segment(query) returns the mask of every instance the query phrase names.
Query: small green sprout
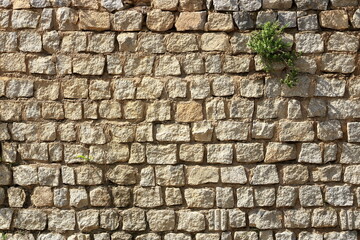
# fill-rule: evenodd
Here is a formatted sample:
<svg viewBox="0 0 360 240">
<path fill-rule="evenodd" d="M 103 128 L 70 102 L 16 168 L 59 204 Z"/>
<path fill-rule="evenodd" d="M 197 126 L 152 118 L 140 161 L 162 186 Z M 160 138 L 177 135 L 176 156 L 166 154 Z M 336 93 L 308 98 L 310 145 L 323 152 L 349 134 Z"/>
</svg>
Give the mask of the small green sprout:
<svg viewBox="0 0 360 240">
<path fill-rule="evenodd" d="M 88 162 L 89 161 L 93 160 L 94 159 L 90 156 L 78 155 L 79 156 L 75 156 L 77 157 L 75 158 L 82 159 Z"/>
<path fill-rule="evenodd" d="M 288 50 L 291 46 L 291 44 L 284 41 L 281 36 L 284 31 L 285 26 L 280 26 L 279 22 L 267 22 L 261 26 L 261 30 L 253 33 L 250 40 L 248 44 L 249 47 L 260 56 L 261 62 L 264 66 L 264 70 L 267 72 L 273 71 L 273 64 L 278 62 L 286 64 L 287 72 L 285 78 L 281 79 L 281 83 L 285 84 L 289 87 L 297 86 L 296 85 L 298 82 L 297 75 L 298 77 L 298 71 L 295 66 L 295 60 L 302 54 L 296 52 L 292 50 Z"/>
</svg>

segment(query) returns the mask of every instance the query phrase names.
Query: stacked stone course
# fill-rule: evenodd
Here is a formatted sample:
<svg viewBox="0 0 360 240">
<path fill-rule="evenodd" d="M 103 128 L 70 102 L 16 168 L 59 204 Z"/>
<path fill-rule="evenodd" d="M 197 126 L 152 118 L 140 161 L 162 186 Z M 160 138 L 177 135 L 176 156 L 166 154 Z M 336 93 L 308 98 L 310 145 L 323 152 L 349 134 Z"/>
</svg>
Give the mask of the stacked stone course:
<svg viewBox="0 0 360 240">
<path fill-rule="evenodd" d="M 0 238 L 10 240 L 276 240 L 357 240 L 360 226 L 360 83 L 358 62 L 360 15 L 360 3 L 355 0 L 152 0 L 151 6 L 130 7 L 118 0 L 0 0 L 0 131 L 1 151 L 0 174 Z M 298 86 L 291 88 L 280 84 L 282 65 L 275 65 L 276 73 L 265 74 L 259 59 L 247 46 L 251 33 L 263 23 L 276 20 L 286 25 L 284 37 L 301 56 L 296 63 L 300 73 Z"/>
</svg>

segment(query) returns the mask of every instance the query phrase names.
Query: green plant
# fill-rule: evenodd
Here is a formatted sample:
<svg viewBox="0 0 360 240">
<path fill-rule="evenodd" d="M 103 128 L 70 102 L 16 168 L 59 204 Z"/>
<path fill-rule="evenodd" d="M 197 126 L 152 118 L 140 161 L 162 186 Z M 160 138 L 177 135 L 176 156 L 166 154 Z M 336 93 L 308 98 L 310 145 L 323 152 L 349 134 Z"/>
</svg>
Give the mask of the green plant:
<svg viewBox="0 0 360 240">
<path fill-rule="evenodd" d="M 94 159 L 90 156 L 79 155 L 75 157 L 81 159 L 82 159 L 86 161 L 90 161 Z"/>
<path fill-rule="evenodd" d="M 2 234 L 1 236 L 1 240 L 7 240 L 7 234 Z"/>
<path fill-rule="evenodd" d="M 261 26 L 261 30 L 253 33 L 250 40 L 248 44 L 249 47 L 260 56 L 265 71 L 269 72 L 274 70 L 273 65 L 275 63 L 284 63 L 287 68 L 287 73 L 285 78 L 281 79 L 281 83 L 285 84 L 290 87 L 296 86 L 298 79 L 297 80 L 298 71 L 295 66 L 295 60 L 302 54 L 296 52 L 292 50 L 287 50 L 292 45 L 286 42 L 282 39 L 282 35 L 285 27 L 281 27 L 278 22 L 267 22 Z"/>
</svg>

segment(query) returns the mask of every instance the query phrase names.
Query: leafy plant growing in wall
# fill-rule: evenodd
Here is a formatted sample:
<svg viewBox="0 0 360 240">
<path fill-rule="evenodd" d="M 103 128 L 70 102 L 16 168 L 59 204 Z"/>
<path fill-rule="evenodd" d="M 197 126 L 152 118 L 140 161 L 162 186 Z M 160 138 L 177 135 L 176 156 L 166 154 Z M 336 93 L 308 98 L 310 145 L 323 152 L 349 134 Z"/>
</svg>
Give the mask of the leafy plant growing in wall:
<svg viewBox="0 0 360 240">
<path fill-rule="evenodd" d="M 287 50 L 291 47 L 291 43 L 287 43 L 282 39 L 282 35 L 285 27 L 281 27 L 278 22 L 267 22 L 261 26 L 261 30 L 257 31 L 253 33 L 250 40 L 248 44 L 249 47 L 260 56 L 265 71 L 268 72 L 274 71 L 273 63 L 284 63 L 286 66 L 286 76 L 279 81 L 284 84 L 290 87 L 296 86 L 297 82 L 298 71 L 295 66 L 295 60 L 302 54 L 296 52 L 292 50 Z"/>
</svg>

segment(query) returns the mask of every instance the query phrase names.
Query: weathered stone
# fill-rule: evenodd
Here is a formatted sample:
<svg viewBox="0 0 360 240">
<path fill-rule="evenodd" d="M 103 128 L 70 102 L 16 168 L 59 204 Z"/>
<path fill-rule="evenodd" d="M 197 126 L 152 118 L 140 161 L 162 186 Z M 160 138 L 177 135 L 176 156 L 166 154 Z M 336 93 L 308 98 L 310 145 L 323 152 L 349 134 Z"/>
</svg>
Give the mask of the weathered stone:
<svg viewBox="0 0 360 240">
<path fill-rule="evenodd" d="M 100 210 L 100 226 L 102 229 L 111 230 L 115 230 L 119 227 L 121 219 L 120 216 L 120 212 L 115 208 L 112 209 L 108 209 Z"/>
<path fill-rule="evenodd" d="M 130 206 L 131 202 L 131 192 L 129 187 L 118 186 L 116 187 L 112 187 L 112 193 L 114 204 L 117 207 L 125 207 Z"/>
<path fill-rule="evenodd" d="M 327 46 L 328 50 L 335 51 L 355 52 L 357 52 L 357 51 L 359 47 L 359 41 L 358 37 L 346 33 L 336 32 L 330 36 Z"/>
<path fill-rule="evenodd" d="M 224 119 L 226 118 L 225 107 L 225 103 L 223 99 L 217 98 L 213 98 L 209 100 L 206 103 L 205 107 L 207 119 L 212 120 L 217 120 Z M 236 122 L 228 121 L 228 123 L 232 123 L 232 127 L 243 124 L 242 122 Z M 218 128 L 219 134 L 223 133 L 224 129 L 223 128 L 225 124 L 224 123 L 219 127 Z M 239 129 L 233 129 L 234 132 L 233 132 L 231 137 L 236 137 L 233 135 L 239 134 Z M 223 136 L 221 137 L 227 138 L 227 136 Z M 243 133 L 239 135 L 244 135 Z"/>
<path fill-rule="evenodd" d="M 259 0 L 240 0 L 239 2 L 239 6 L 240 10 L 249 11 L 255 11 L 259 10 L 262 6 L 262 2 Z"/>
<path fill-rule="evenodd" d="M 259 187 L 261 188 L 256 188 L 254 189 L 255 203 L 256 206 L 263 206 L 261 207 L 268 206 L 273 206 L 275 203 L 275 188 L 269 187 Z"/>
<path fill-rule="evenodd" d="M 164 205 L 163 204 L 163 199 L 161 189 L 160 187 L 149 187 L 145 188 L 141 187 L 136 187 L 134 190 L 134 202 L 135 206 L 141 207 L 144 208 L 152 208 L 160 206 Z"/>
<path fill-rule="evenodd" d="M 146 152 L 147 160 L 149 164 L 175 164 L 176 162 L 176 145 L 174 144 L 162 145 L 158 145 L 149 144 L 147 147 Z"/>
<path fill-rule="evenodd" d="M 359 123 L 355 122 L 349 122 L 347 123 L 348 137 L 348 142 L 360 142 L 359 130 Z"/>
<path fill-rule="evenodd" d="M 222 208 L 233 208 L 235 205 L 233 191 L 234 190 L 230 187 L 217 187 L 216 190 L 216 206 Z"/>
<path fill-rule="evenodd" d="M 333 206 L 352 206 L 353 204 L 353 195 L 352 193 L 349 185 L 343 185 L 341 186 L 326 186 L 325 189 L 325 201 L 332 205 Z"/>
<path fill-rule="evenodd" d="M 172 12 L 157 10 L 153 10 L 148 13 L 147 12 L 146 24 L 149 29 L 153 31 L 166 31 L 172 28 L 173 27 L 175 18 L 173 13 Z"/>
<path fill-rule="evenodd" d="M 80 130 L 79 134 L 80 138 L 80 142 L 86 144 L 104 144 L 106 143 L 106 139 L 103 127 L 101 126 L 93 126 L 89 124 L 84 124 L 80 126 Z"/>
<path fill-rule="evenodd" d="M 336 120 L 328 120 L 330 121 L 320 122 L 318 124 L 317 129 L 318 133 L 317 134 L 318 138 L 324 141 L 330 141 L 338 139 L 340 139 L 343 137 L 343 133 L 341 127 L 341 125 L 340 121 Z"/>
<path fill-rule="evenodd" d="M 95 230 L 99 228 L 99 211 L 94 209 L 91 209 L 87 210 L 83 210 L 76 213 L 77 223 L 79 230 L 86 232 L 91 232 L 89 231 Z"/>
<path fill-rule="evenodd" d="M 314 134 L 313 126 L 312 122 L 280 122 L 279 126 L 280 128 L 280 132 L 279 137 L 281 141 L 312 141 L 314 138 L 315 132 Z"/>
<path fill-rule="evenodd" d="M 259 229 L 278 229 L 282 227 L 282 214 L 280 211 L 276 210 L 269 210 L 260 209 L 256 210 L 251 210 L 249 213 L 249 225 L 255 227 Z"/>
<path fill-rule="evenodd" d="M 0 48 L 0 52 L 16 52 L 17 48 L 17 42 L 18 44 L 17 37 L 17 33 L 15 32 L 1 32 L 0 35 L 0 41 L 1 39 Z M 2 19 L 2 13 L 4 12 L 0 12 L 0 25 L 1 27 Z"/>
<path fill-rule="evenodd" d="M 313 74 L 315 74 L 317 70 L 317 63 L 314 57 L 310 56 L 301 56 L 295 60 L 295 68 L 296 66 L 299 70 L 301 72 Z"/>
<path fill-rule="evenodd" d="M 358 165 L 354 165 L 352 166 L 348 166 L 345 168 L 344 175 L 344 182 L 352 184 L 360 184 L 360 176 L 359 178 L 360 167 Z"/>
<path fill-rule="evenodd" d="M 40 185 L 53 186 L 57 186 L 59 185 L 60 169 L 58 166 L 53 166 L 50 165 L 46 166 L 39 166 L 38 169 L 38 175 L 39 183 Z"/>
<path fill-rule="evenodd" d="M 143 20 L 143 16 L 141 12 L 135 11 L 119 11 L 114 14 L 113 23 L 113 27 L 115 31 L 140 31 L 142 27 Z"/>
<path fill-rule="evenodd" d="M 286 165 L 288 166 L 284 166 L 281 171 L 282 173 L 283 178 L 282 179 L 284 184 L 303 184 L 309 181 L 309 174 L 308 169 L 306 166 L 300 165 Z"/>
<path fill-rule="evenodd" d="M 252 130 L 252 138 L 259 139 L 270 139 L 273 137 L 275 125 L 272 123 L 268 123 L 264 122 L 254 121 L 252 127 L 251 132 Z M 250 118 L 252 115 L 251 113 Z"/>
<path fill-rule="evenodd" d="M 179 10 L 182 11 L 189 11 L 187 12 L 203 10 L 205 8 L 204 3 L 204 1 L 190 0 L 179 0 Z"/>
<path fill-rule="evenodd" d="M 233 19 L 236 25 L 239 29 L 240 30 L 244 30 L 253 29 L 255 26 L 255 24 L 250 14 L 246 11 L 240 11 L 238 12 L 234 12 L 233 15 Z"/>
<path fill-rule="evenodd" d="M 222 167 L 220 170 L 221 176 L 221 180 L 223 183 L 238 184 L 245 184 L 247 181 L 247 176 L 244 167 L 240 166 L 237 166 L 233 167 Z"/>
<path fill-rule="evenodd" d="M 76 30 L 77 28 L 77 24 L 79 17 L 77 11 L 73 9 L 66 7 L 61 7 L 56 10 L 56 19 L 60 30 Z"/>
<path fill-rule="evenodd" d="M 12 27 L 16 29 L 29 28 L 36 28 L 39 20 L 40 16 L 37 12 L 35 12 L 28 10 L 14 10 L 12 14 L 11 23 L 12 21 Z"/>
<path fill-rule="evenodd" d="M 113 182 L 120 185 L 131 185 L 136 184 L 137 181 L 138 171 L 136 168 L 130 166 L 124 165 L 119 165 L 114 168 L 108 171 L 106 175 L 107 179 L 108 179 Z"/>
<path fill-rule="evenodd" d="M 99 186 L 100 187 L 95 187 L 91 188 L 89 192 L 90 202 L 91 206 L 103 207 L 110 206 L 111 200 L 110 195 L 108 191 L 107 187 Z"/>
<path fill-rule="evenodd" d="M 122 10 L 124 7 L 124 5 L 122 1 L 120 0 L 102 0 L 101 3 L 102 7 L 104 7 L 106 9 L 111 12 L 117 10 Z"/>
<path fill-rule="evenodd" d="M 333 53 L 327 53 L 322 56 L 322 63 L 321 68 L 323 71 L 330 72 L 348 73 L 352 73 L 355 69 L 355 56 L 353 55 L 344 54 L 338 53 L 339 54 Z"/>
<path fill-rule="evenodd" d="M 73 72 L 82 75 L 102 75 L 102 74 L 104 70 L 105 63 L 105 59 L 103 56 L 99 55 L 82 54 L 80 55 L 76 55 L 73 59 Z"/>
<path fill-rule="evenodd" d="M 234 25 L 232 20 L 232 16 L 231 14 L 221 13 L 211 13 L 211 11 L 208 15 L 208 20 L 205 26 L 205 28 L 209 31 L 224 31 L 226 32 L 231 31 L 234 29 Z"/>
<path fill-rule="evenodd" d="M 292 1 L 290 0 L 264 0 L 263 3 L 263 8 L 268 9 L 287 9 L 291 8 L 292 4 Z"/>
<path fill-rule="evenodd" d="M 235 0 L 224 0 L 226 1 L 219 0 L 215 0 L 213 1 L 214 9 L 217 11 L 237 11 L 238 9 L 238 2 Z"/>
<path fill-rule="evenodd" d="M 175 214 L 174 210 L 151 210 L 147 212 L 147 217 L 149 224 L 149 226 L 151 230 L 156 232 L 161 231 L 170 231 L 174 230 L 175 226 Z"/>
<path fill-rule="evenodd" d="M 317 31 L 319 28 L 318 18 L 317 14 L 307 14 L 309 15 L 298 17 L 297 19 L 298 27 L 299 31 Z"/>
<path fill-rule="evenodd" d="M 211 144 L 207 145 L 207 162 L 210 163 L 216 163 L 227 164 L 231 164 L 233 159 L 233 149 L 232 144 Z"/>
<path fill-rule="evenodd" d="M 237 188 L 236 194 L 237 196 L 237 207 L 242 207 L 249 208 L 254 207 L 254 197 L 253 190 L 251 187 L 247 187 L 247 186 L 245 187 L 241 187 Z"/>
<path fill-rule="evenodd" d="M 230 44 L 229 41 L 229 37 L 224 33 L 203 33 L 201 37 L 201 46 L 202 50 L 207 51 L 226 51 Z"/>
<path fill-rule="evenodd" d="M 296 201 L 297 201 L 298 195 L 297 190 L 295 187 L 287 186 L 279 186 L 277 192 L 276 206 L 279 207 L 289 207 L 294 206 Z"/>
<path fill-rule="evenodd" d="M 102 183 L 103 181 L 103 174 L 101 169 L 92 165 L 85 165 L 77 167 L 76 166 L 75 171 L 77 180 L 77 184 L 82 185 L 97 185 Z"/>
<path fill-rule="evenodd" d="M 188 207 L 191 208 L 211 208 L 214 206 L 215 198 L 215 193 L 214 189 L 210 188 L 186 188 L 184 192 L 184 196 Z"/>
<path fill-rule="evenodd" d="M 246 225 L 246 217 L 245 212 L 241 211 L 240 209 L 234 208 L 228 210 L 229 218 L 229 226 L 233 228 L 238 228 L 245 227 Z"/>
<path fill-rule="evenodd" d="M 79 14 L 79 28 L 85 30 L 92 30 L 99 31 L 108 30 L 110 27 L 110 17 L 109 13 L 105 12 L 101 12 L 89 10 L 81 10 Z"/>
<path fill-rule="evenodd" d="M 321 191 L 320 186 L 316 185 L 307 185 L 305 186 L 301 186 L 299 189 L 299 197 L 301 206 L 305 207 L 314 206 L 322 206 L 323 204 L 323 200 Z"/>
<path fill-rule="evenodd" d="M 164 35 L 156 33 L 140 33 L 138 36 L 138 46 L 136 50 L 139 51 L 147 53 L 164 53 L 165 51 L 164 39 Z"/>
<path fill-rule="evenodd" d="M 315 92 L 315 96 L 337 97 L 340 97 L 344 95 L 346 82 L 345 81 L 341 79 L 329 78 L 318 77 Z"/>
<path fill-rule="evenodd" d="M 249 132 L 250 125 L 249 123 L 234 121 L 220 121 L 216 127 L 215 128 L 216 138 L 222 141 L 233 140 L 247 140 Z"/>
<path fill-rule="evenodd" d="M 69 192 L 67 187 L 61 187 L 63 188 L 58 188 L 54 189 L 54 206 L 59 208 L 64 207 L 70 206 L 69 205 L 69 197 L 68 199 Z"/>
<path fill-rule="evenodd" d="M 182 196 L 182 194 L 180 188 L 166 188 L 165 191 L 165 202 L 167 206 L 172 206 L 181 205 L 183 201 Z"/>
<path fill-rule="evenodd" d="M 151 122 L 156 121 L 163 121 L 170 120 L 171 118 L 171 106 L 169 101 L 165 100 L 158 100 L 160 101 L 155 101 L 151 103 L 147 106 L 147 110 L 146 115 L 147 121 Z"/>
<path fill-rule="evenodd" d="M 14 220 L 14 227 L 20 229 L 32 231 L 30 230 L 45 230 L 46 225 L 47 221 L 47 214 L 41 210 L 39 209 L 20 209 L 17 214 L 16 218 Z"/>
<path fill-rule="evenodd" d="M 178 124 L 161 124 L 156 126 L 156 139 L 161 142 L 161 141 L 170 142 L 181 142 L 185 141 L 186 142 L 190 141 L 190 129 L 188 125 Z"/>
<path fill-rule="evenodd" d="M 88 40 L 88 44 L 87 51 L 91 52 L 100 53 L 109 53 L 113 52 L 115 45 L 115 34 L 110 32 L 111 33 L 107 32 L 108 33 L 94 34 L 89 35 Z"/>
<path fill-rule="evenodd" d="M 295 35 L 296 47 L 296 51 L 300 51 L 303 53 L 322 53 L 324 50 L 324 40 L 323 42 L 322 37 L 320 34 L 312 33 L 300 33 Z"/>
<path fill-rule="evenodd" d="M 339 30 L 343 30 L 348 28 L 349 26 L 349 21 L 347 13 L 345 10 L 330 10 L 328 11 L 324 11 L 320 12 L 319 16 L 320 18 L 320 25 L 325 28 L 327 28 Z"/>
<path fill-rule="evenodd" d="M 297 27 L 297 21 L 296 23 L 297 18 L 297 14 L 295 12 L 289 11 L 279 11 L 278 14 L 278 20 L 281 26 L 282 26 L 286 28 L 293 28 Z M 292 1 L 287 1 L 288 4 L 292 4 Z M 282 4 L 281 1 L 280 2 L 279 0 L 280 4 Z M 271 1 L 273 0 L 269 0 Z M 276 2 L 278 2 L 277 0 Z M 280 6 L 281 8 L 281 5 Z"/>
<path fill-rule="evenodd" d="M 341 179 L 341 175 L 342 169 L 340 165 L 328 165 L 330 166 L 319 167 L 314 169 L 312 173 L 313 180 L 316 182 L 333 182 L 340 181 Z"/>
<path fill-rule="evenodd" d="M 271 22 L 276 21 L 277 17 L 277 13 L 273 11 L 259 11 L 256 18 L 256 26 L 259 27 L 260 27 L 265 24 L 265 23 L 270 21 Z M 241 0 L 243 1 L 245 0 Z"/>
<path fill-rule="evenodd" d="M 158 63 L 155 68 L 155 76 L 166 76 L 170 75 L 175 76 L 181 75 L 180 61 L 175 57 L 177 56 L 166 55 L 161 55 L 163 56 L 159 56 L 159 60 Z"/>
<path fill-rule="evenodd" d="M 319 145 L 315 143 L 303 143 L 301 146 L 301 150 L 299 155 L 298 162 L 313 163 L 317 164 L 321 164 L 323 162 L 322 159 L 322 155 L 321 150 Z"/>
<path fill-rule="evenodd" d="M 326 10 L 328 6 L 329 0 L 321 0 L 317 1 L 307 0 L 295 0 L 296 6 L 301 10 L 307 10 L 311 9 L 318 10 Z"/>
<path fill-rule="evenodd" d="M 10 229 L 13 216 L 14 211 L 11 209 L 7 208 L 4 208 L 0 209 L 0 229 L 4 230 L 8 230 Z"/>
<path fill-rule="evenodd" d="M 188 232 L 196 232 L 205 230 L 205 219 L 204 215 L 200 212 L 183 211 L 179 211 L 177 212 L 178 216 L 178 223 L 179 223 L 177 228 L 178 230 L 182 230 Z"/>
<path fill-rule="evenodd" d="M 187 183 L 190 185 L 199 185 L 209 183 L 217 183 L 219 180 L 219 169 L 215 167 L 209 166 L 187 166 L 186 169 L 186 175 Z"/>
<path fill-rule="evenodd" d="M 186 31 L 190 30 L 195 31 L 197 30 L 200 31 L 204 30 L 206 19 L 206 15 L 207 15 L 205 11 L 202 11 L 198 12 L 181 12 L 179 16 L 176 21 L 175 26 L 177 31 Z"/>
<path fill-rule="evenodd" d="M 251 57 L 245 56 L 247 57 L 241 56 L 233 56 L 225 55 L 224 63 L 223 68 L 224 72 L 229 73 L 240 73 L 249 72 L 250 69 Z M 255 82 L 255 88 L 258 84 L 259 83 L 252 80 L 243 80 L 245 81 L 249 81 L 250 84 Z M 254 92 L 258 94 L 259 90 L 259 88 L 256 88 L 250 93 L 254 93 Z M 249 89 L 244 89 L 245 93 L 245 94 L 241 94 L 244 95 L 249 92 Z"/>
<path fill-rule="evenodd" d="M 302 75 L 298 76 L 298 84 L 295 86 L 291 88 L 289 87 L 285 84 L 282 85 L 281 90 L 281 96 L 288 97 L 296 97 L 294 96 L 303 97 L 309 97 L 310 92 L 311 80 L 307 75 Z"/>
<path fill-rule="evenodd" d="M 252 169 L 251 171 L 252 175 L 251 177 L 250 184 L 255 185 L 261 185 L 274 184 L 279 183 L 279 179 L 277 169 L 275 165 L 267 164 L 269 165 L 259 165 Z"/>
<path fill-rule="evenodd" d="M 311 210 L 301 208 L 301 209 L 288 210 L 284 211 L 284 226 L 287 228 L 306 228 L 310 227 L 310 220 Z"/>
<path fill-rule="evenodd" d="M 324 239 L 327 240 L 337 240 L 335 239 L 342 240 L 356 240 L 357 236 L 357 232 L 355 231 L 345 231 L 341 232 L 329 232 L 324 234 Z"/>
<path fill-rule="evenodd" d="M 236 161 L 238 162 L 251 163 L 260 162 L 264 160 L 264 148 L 263 144 L 259 143 L 238 143 L 235 145 L 236 153 Z"/>
<path fill-rule="evenodd" d="M 298 239 L 301 240 L 321 240 L 323 239 L 323 235 L 321 233 L 313 232 L 300 232 L 298 236 Z"/>
<path fill-rule="evenodd" d="M 21 186 L 25 186 L 34 185 L 38 183 L 37 167 L 33 165 L 21 165 L 12 168 L 13 172 L 13 183 Z M 5 179 L 7 179 L 6 176 L 5 174 Z"/>
<path fill-rule="evenodd" d="M 270 163 L 277 162 L 286 161 L 296 159 L 296 148 L 294 144 L 290 144 L 275 142 L 270 142 L 267 146 L 266 150 L 265 161 L 266 162 Z"/>
<path fill-rule="evenodd" d="M 155 186 L 155 175 L 154 168 L 149 166 L 150 167 L 148 167 L 141 169 L 140 176 L 140 186 L 144 187 L 149 186 Z"/>
<path fill-rule="evenodd" d="M 156 166 L 155 170 L 156 176 L 156 183 L 161 186 L 181 186 L 185 185 L 185 179 L 183 167 L 182 165 L 178 165 L 174 166 L 170 165 L 165 165 L 167 166 Z"/>
<path fill-rule="evenodd" d="M 173 11 L 177 9 L 178 4 L 178 0 L 172 1 L 174 0 L 155 0 L 153 1 L 152 2 L 152 6 L 156 9 L 168 10 Z"/>
<path fill-rule="evenodd" d="M 66 231 L 70 231 L 75 229 L 76 222 L 75 211 L 71 210 L 56 210 L 58 211 L 53 211 L 48 215 L 49 221 L 48 226 L 49 230 L 58 232 Z"/>
<path fill-rule="evenodd" d="M 9 206 L 12 208 L 19 208 L 23 207 L 24 204 L 26 199 L 26 195 L 25 191 L 21 188 L 15 187 L 9 187 L 7 191 L 7 195 Z"/>
<path fill-rule="evenodd" d="M 91 146 L 90 149 L 90 155 L 93 159 L 90 160 L 90 161 L 102 164 L 109 164 L 119 162 L 125 162 L 129 159 L 129 155 L 130 155 L 128 146 L 124 144 L 110 143 L 112 144 L 97 146 Z"/>
<path fill-rule="evenodd" d="M 337 226 L 338 223 L 337 214 L 336 210 L 332 208 L 317 208 L 313 210 L 312 219 L 312 227 L 319 228 L 333 227 Z"/>
<path fill-rule="evenodd" d="M 80 208 L 85 207 L 89 205 L 89 202 L 88 195 L 85 188 L 83 187 L 79 187 L 77 188 L 71 188 L 70 191 L 70 206 L 72 206 L 76 208 Z"/>
</svg>

